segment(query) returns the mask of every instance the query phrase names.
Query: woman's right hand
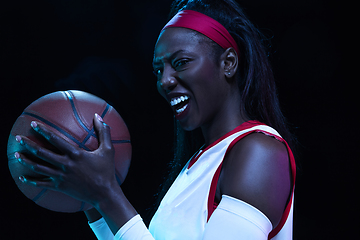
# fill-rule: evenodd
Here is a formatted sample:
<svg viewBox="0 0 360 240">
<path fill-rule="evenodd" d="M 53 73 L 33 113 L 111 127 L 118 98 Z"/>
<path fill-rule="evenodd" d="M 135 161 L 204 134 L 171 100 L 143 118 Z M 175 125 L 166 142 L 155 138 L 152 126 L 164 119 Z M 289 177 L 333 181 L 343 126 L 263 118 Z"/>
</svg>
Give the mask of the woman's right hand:
<svg viewBox="0 0 360 240">
<path fill-rule="evenodd" d="M 100 117 L 97 114 L 94 118 L 94 125 L 99 137 L 99 148 L 94 151 L 87 151 L 72 145 L 44 124 L 32 121 L 31 125 L 35 131 L 41 135 L 57 148 L 61 151 L 61 155 L 52 151 L 42 147 L 24 136 L 16 136 L 16 139 L 33 155 L 45 161 L 48 165 L 42 165 L 31 160 L 21 153 L 18 153 L 18 160 L 25 166 L 37 173 L 47 176 L 49 178 L 39 179 L 35 179 L 25 176 L 21 176 L 20 180 L 27 184 L 62 192 L 79 200 L 87 202 L 95 206 L 107 195 L 107 191 L 113 191 L 110 189 L 118 186 L 115 175 L 114 158 L 114 149 L 111 141 L 110 130 L 109 126 L 103 123 Z"/>
<path fill-rule="evenodd" d="M 115 173 L 114 156 L 115 152 L 111 140 L 110 131 L 110 127 L 102 121 L 102 120 L 97 114 L 94 118 L 94 126 L 99 138 L 99 148 L 93 151 L 87 151 L 72 145 L 55 132 L 45 125 L 38 122 L 32 122 L 31 125 L 35 131 L 41 135 L 62 153 L 59 154 L 40 146 L 24 136 L 16 136 L 17 141 L 22 145 L 33 155 L 43 160 L 48 164 L 44 165 L 35 162 L 22 153 L 18 153 L 17 157 L 20 163 L 37 173 L 49 177 L 41 179 L 35 179 L 25 176 L 21 176 L 20 180 L 27 184 L 62 192 L 79 200 L 92 204 L 98 212 L 92 211 L 88 212 L 92 219 L 103 216 L 112 231 L 116 233 L 119 228 L 131 218 L 137 214 L 135 210 L 124 195 L 116 179 Z"/>
</svg>

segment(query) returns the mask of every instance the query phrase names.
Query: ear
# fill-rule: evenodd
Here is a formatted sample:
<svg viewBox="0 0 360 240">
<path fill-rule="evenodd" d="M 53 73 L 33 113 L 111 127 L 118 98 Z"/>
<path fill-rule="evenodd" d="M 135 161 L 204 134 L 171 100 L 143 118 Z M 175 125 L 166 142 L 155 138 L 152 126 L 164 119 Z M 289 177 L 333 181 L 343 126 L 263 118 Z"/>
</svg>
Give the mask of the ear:
<svg viewBox="0 0 360 240">
<path fill-rule="evenodd" d="M 238 56 L 236 52 L 233 48 L 227 48 L 221 56 L 221 67 L 226 78 L 229 79 L 233 77 L 236 73 L 238 66 Z"/>
</svg>

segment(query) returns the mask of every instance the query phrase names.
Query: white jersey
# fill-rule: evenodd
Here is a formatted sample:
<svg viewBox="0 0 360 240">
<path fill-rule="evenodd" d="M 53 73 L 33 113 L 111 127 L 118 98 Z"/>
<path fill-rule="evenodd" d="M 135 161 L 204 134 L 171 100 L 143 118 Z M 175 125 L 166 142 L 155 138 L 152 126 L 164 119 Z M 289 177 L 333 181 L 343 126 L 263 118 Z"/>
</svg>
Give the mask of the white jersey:
<svg viewBox="0 0 360 240">
<path fill-rule="evenodd" d="M 202 151 L 198 152 L 187 164 L 174 182 L 162 201 L 150 224 L 149 229 L 153 237 L 157 240 L 198 240 L 202 239 L 207 223 L 213 212 L 215 192 L 218 178 L 218 174 L 225 156 L 232 146 L 243 137 L 253 132 L 261 132 L 275 137 L 280 141 L 285 142 L 277 132 L 272 128 L 256 121 L 250 121 L 241 125 L 212 144 Z M 293 198 L 291 198 L 279 226 L 269 233 L 269 239 L 280 240 L 287 240 L 292 239 Z M 288 146 L 287 145 L 292 168 L 293 184 L 295 179 L 295 164 L 294 159 Z"/>
<path fill-rule="evenodd" d="M 135 216 L 122 226 L 114 236 L 103 218 L 89 225 L 100 240 L 216 240 L 220 239 L 235 240 L 240 239 L 253 240 L 292 240 L 292 234 L 293 206 L 296 168 L 294 158 L 288 145 L 273 128 L 256 121 L 249 121 L 239 126 L 203 150 L 198 152 L 185 166 L 163 199 L 151 222 L 148 230 L 139 215 Z M 261 211 L 241 200 L 224 195 L 215 210 L 214 204 L 216 187 L 223 159 L 235 143 L 252 132 L 260 132 L 274 137 L 285 144 L 288 150 L 292 174 L 292 193 L 281 220 L 277 227 L 273 229 L 271 222 Z"/>
</svg>

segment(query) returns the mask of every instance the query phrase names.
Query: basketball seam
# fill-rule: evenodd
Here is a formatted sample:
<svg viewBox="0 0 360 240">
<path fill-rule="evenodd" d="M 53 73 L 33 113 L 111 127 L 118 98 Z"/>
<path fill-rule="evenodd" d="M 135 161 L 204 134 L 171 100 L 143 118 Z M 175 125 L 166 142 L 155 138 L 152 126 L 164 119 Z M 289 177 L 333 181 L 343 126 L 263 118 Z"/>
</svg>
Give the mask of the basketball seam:
<svg viewBox="0 0 360 240">
<path fill-rule="evenodd" d="M 83 145 L 85 145 L 88 139 L 92 136 L 98 139 L 97 135 L 95 134 L 95 130 L 93 125 L 92 129 L 88 129 L 81 119 L 78 113 L 74 102 L 74 98 L 75 98 L 72 92 L 70 91 L 65 91 L 65 93 L 67 96 L 71 105 L 75 117 L 84 130 L 88 132 L 88 134 L 84 139 L 82 142 Z M 107 102 L 107 104 L 104 110 L 100 115 L 103 119 L 107 113 L 108 113 L 111 106 Z M 132 141 L 128 140 L 111 140 L 111 142 L 114 144 L 129 143 Z"/>
<path fill-rule="evenodd" d="M 80 210 L 78 211 L 83 211 L 85 207 L 85 204 L 87 204 L 83 201 L 81 201 L 81 203 Z"/>
<path fill-rule="evenodd" d="M 94 126 L 90 129 L 87 128 L 85 124 L 81 119 L 77 111 L 74 101 L 75 97 L 71 91 L 64 91 L 69 101 L 75 117 L 77 121 L 83 129 L 87 132 L 87 135 L 82 142 L 78 140 L 59 126 L 52 122 L 44 118 L 33 113 L 27 112 L 23 112 L 22 114 L 30 116 L 35 118 L 55 129 L 64 135 L 71 140 L 81 148 L 85 149 L 85 150 L 89 151 L 91 150 L 87 147 L 85 145 L 89 138 L 92 136 L 98 139 L 97 135 L 96 137 Z M 48 190 L 44 188 L 32 199 L 35 203 L 40 200 Z M 104 118 L 109 111 L 112 106 L 107 103 L 106 107 L 100 116 Z M 132 143 L 130 140 L 123 140 L 111 140 L 112 143 L 115 144 Z M 87 202 L 81 201 L 80 211 L 83 211 Z M 119 185 L 123 184 L 122 183 L 117 173 L 114 174 Z"/>
<path fill-rule="evenodd" d="M 36 202 L 49 190 L 44 188 L 43 188 L 32 200 L 32 201 Z"/>
<path fill-rule="evenodd" d="M 81 148 L 86 149 L 84 150 L 90 151 L 90 149 L 88 148 L 78 140 L 70 134 L 64 130 L 60 127 L 53 123 L 48 120 L 44 119 L 44 118 L 32 113 L 28 112 L 23 112 L 22 114 L 30 116 L 35 118 L 43 122 L 51 127 L 55 129 L 67 137 L 75 143 Z"/>
<path fill-rule="evenodd" d="M 71 91 L 65 91 L 65 93 L 68 99 L 70 104 L 75 117 L 77 121 L 84 130 L 89 133 L 94 130 L 93 129 L 89 129 L 81 119 L 78 113 L 75 105 L 74 100 L 75 97 Z"/>
</svg>

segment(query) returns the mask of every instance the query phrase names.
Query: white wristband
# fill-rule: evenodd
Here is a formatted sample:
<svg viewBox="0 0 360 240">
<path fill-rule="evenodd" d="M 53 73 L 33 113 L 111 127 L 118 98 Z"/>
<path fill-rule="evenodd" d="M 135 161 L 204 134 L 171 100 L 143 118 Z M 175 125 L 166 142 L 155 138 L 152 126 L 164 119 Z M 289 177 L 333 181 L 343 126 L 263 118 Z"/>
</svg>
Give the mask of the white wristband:
<svg viewBox="0 0 360 240">
<path fill-rule="evenodd" d="M 90 227 L 94 233 L 98 240 L 112 240 L 114 239 L 114 235 L 108 226 L 104 218 L 102 218 L 98 220 L 89 224 Z"/>
<path fill-rule="evenodd" d="M 115 235 L 114 240 L 155 240 L 152 236 L 144 223 L 141 218 L 140 215 L 136 215 L 121 227 Z"/>
</svg>

